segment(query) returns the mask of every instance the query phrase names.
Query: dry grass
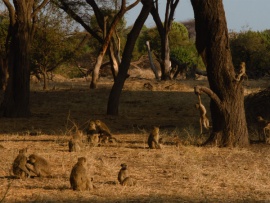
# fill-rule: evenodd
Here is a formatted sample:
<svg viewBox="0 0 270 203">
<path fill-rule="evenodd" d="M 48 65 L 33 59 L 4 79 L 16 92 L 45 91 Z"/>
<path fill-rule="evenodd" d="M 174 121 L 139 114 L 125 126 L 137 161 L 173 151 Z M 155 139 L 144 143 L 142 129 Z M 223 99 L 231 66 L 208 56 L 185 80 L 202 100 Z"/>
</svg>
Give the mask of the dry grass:
<svg viewBox="0 0 270 203">
<path fill-rule="evenodd" d="M 7 193 L 3 202 L 266 202 L 270 201 L 270 150 L 268 145 L 261 144 L 253 145 L 246 149 L 233 149 L 197 147 L 192 145 L 203 141 L 204 137 L 198 136 L 199 132 L 198 113 L 194 107 L 197 99 L 193 92 L 194 85 L 207 85 L 207 81 L 181 81 L 159 82 L 147 79 L 128 78 L 121 96 L 120 116 L 105 116 L 108 95 L 112 84 L 112 80 L 101 78 L 98 90 L 88 90 L 89 82 L 79 81 L 67 81 L 51 84 L 51 89 L 54 85 L 57 89 L 53 91 L 40 91 L 41 84 L 32 84 L 31 103 L 32 117 L 28 119 L 0 119 L 0 144 L 4 145 L 6 149 L 0 149 L 0 199 Z M 121 143 L 110 144 L 92 148 L 86 145 L 82 152 L 73 153 L 68 152 L 67 142 L 70 137 L 71 131 L 75 125 L 82 129 L 86 128 L 86 123 L 92 119 L 100 119 L 106 122 L 117 139 L 121 140 Z M 55 178 L 32 178 L 24 180 L 10 179 L 10 168 L 18 152 L 21 147 L 29 147 L 29 153 L 36 152 L 49 160 L 54 167 L 53 172 Z M 72 167 L 80 156 L 87 156 L 89 176 L 94 178 L 95 190 L 88 192 L 74 192 L 70 189 L 69 176 Z M 164 137 L 165 143 L 162 150 L 149 150 L 146 143 L 149 130 L 154 125 L 159 125 L 161 129 L 161 136 Z M 130 169 L 131 176 L 137 179 L 138 185 L 131 187 L 122 187 L 117 182 L 117 175 L 121 163 L 127 163 Z M 266 82 L 247 81 L 246 93 L 265 87 Z M 154 87 L 153 91 L 146 90 L 142 85 L 149 81 Z M 178 136 L 183 144 L 177 147 L 173 144 L 174 136 Z M 209 103 L 208 96 L 202 95 L 203 101 L 207 107 Z M 37 132 L 38 136 L 30 136 L 32 132 Z"/>
</svg>

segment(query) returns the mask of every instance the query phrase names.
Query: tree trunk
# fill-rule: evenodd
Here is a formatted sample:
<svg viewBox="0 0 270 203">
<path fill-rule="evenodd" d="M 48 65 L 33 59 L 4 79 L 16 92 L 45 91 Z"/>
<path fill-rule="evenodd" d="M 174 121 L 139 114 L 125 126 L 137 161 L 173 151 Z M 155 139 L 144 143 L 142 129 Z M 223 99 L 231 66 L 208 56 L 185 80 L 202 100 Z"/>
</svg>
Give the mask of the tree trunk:
<svg viewBox="0 0 270 203">
<path fill-rule="evenodd" d="M 206 93 L 211 99 L 210 105 L 212 121 L 212 132 L 206 144 L 214 144 L 221 147 L 230 146 L 236 147 L 234 146 L 244 147 L 249 145 L 249 141 L 244 106 L 244 96 L 242 84 L 243 77 L 239 82 L 235 78 L 236 74 L 233 66 L 229 44 L 227 25 L 222 0 L 191 0 L 195 16 L 196 42 L 196 47 L 204 62 L 207 68 L 207 73 L 210 89 L 205 87 L 195 87 L 195 93 L 197 94 Z"/>
<path fill-rule="evenodd" d="M 109 56 L 111 65 L 111 69 L 114 80 L 115 80 L 116 77 L 118 73 L 119 69 L 119 63 L 117 59 L 117 56 L 115 54 L 114 46 L 112 42 L 110 43 Z"/>
<path fill-rule="evenodd" d="M 150 42 L 148 41 L 146 41 L 147 51 L 148 49 L 148 55 L 150 63 L 150 66 L 155 75 L 155 77 L 158 81 L 159 77 L 157 69 L 154 64 L 152 57 L 150 46 Z"/>
<path fill-rule="evenodd" d="M 141 2 L 143 5 L 142 9 L 137 19 L 136 20 L 132 29 L 128 35 L 126 45 L 123 52 L 122 61 L 119 67 L 119 72 L 114 83 L 110 93 L 108 103 L 107 110 L 107 114 L 110 115 L 118 115 L 118 111 L 119 101 L 122 89 L 124 85 L 124 83 L 127 77 L 127 73 L 129 68 L 133 50 L 137 39 L 144 23 L 148 16 L 152 6 L 152 0 L 142 0 Z"/>
<path fill-rule="evenodd" d="M 5 58 L 1 58 L 0 61 L 0 78 L 1 76 L 0 83 L 0 90 L 4 90 L 5 91 L 7 86 L 8 78 L 8 70 L 7 59 Z"/>
<path fill-rule="evenodd" d="M 12 26 L 10 38 L 10 43 L 8 51 L 8 63 L 9 77 L 7 87 L 5 92 L 4 99 L 1 105 L 1 114 L 6 117 L 26 117 L 30 116 L 29 98 L 30 94 L 30 83 L 29 60 L 30 41 L 31 15 L 32 10 L 27 7 L 25 1 L 14 1 L 15 6 L 16 10 L 16 23 Z"/>
<path fill-rule="evenodd" d="M 45 71 L 42 72 L 43 80 L 43 90 L 47 90 L 48 86 L 47 76 L 47 72 Z"/>
</svg>

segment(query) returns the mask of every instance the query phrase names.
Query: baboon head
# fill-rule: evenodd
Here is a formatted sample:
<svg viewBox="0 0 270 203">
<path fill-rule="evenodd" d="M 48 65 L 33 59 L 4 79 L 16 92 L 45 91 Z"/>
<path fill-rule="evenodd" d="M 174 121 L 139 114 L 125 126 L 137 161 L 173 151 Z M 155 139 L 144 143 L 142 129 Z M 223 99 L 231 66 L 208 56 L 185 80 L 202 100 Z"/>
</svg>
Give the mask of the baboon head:
<svg viewBox="0 0 270 203">
<path fill-rule="evenodd" d="M 86 158 L 84 157 L 79 157 L 78 159 L 78 163 L 85 164 L 86 162 Z"/>
<path fill-rule="evenodd" d="M 127 168 L 127 164 L 123 163 L 122 162 L 121 166 L 123 170 L 126 170 Z"/>
<path fill-rule="evenodd" d="M 36 156 L 33 154 L 32 154 L 28 157 L 28 161 L 27 162 L 31 164 L 34 164 L 36 161 Z"/>
<path fill-rule="evenodd" d="M 19 150 L 19 154 L 25 154 L 27 152 L 27 148 L 24 148 Z"/>
<path fill-rule="evenodd" d="M 96 126 L 101 126 L 101 121 L 100 120 L 96 120 L 95 123 Z"/>
<path fill-rule="evenodd" d="M 96 125 L 94 121 L 90 121 L 89 125 L 89 129 L 87 130 L 92 131 L 96 131 Z"/>
</svg>

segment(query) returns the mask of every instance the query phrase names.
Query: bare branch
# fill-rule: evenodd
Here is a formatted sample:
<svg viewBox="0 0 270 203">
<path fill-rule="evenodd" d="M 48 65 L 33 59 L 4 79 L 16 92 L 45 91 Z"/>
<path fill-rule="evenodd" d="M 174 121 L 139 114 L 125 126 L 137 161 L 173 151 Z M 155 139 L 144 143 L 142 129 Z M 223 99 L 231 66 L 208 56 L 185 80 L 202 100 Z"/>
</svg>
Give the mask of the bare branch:
<svg viewBox="0 0 270 203">
<path fill-rule="evenodd" d="M 36 16 L 39 11 L 44 7 L 45 7 L 45 5 L 51 0 L 43 0 L 43 1 L 40 5 L 36 7 L 31 15 L 32 18 Z"/>
<path fill-rule="evenodd" d="M 16 21 L 15 16 L 15 10 L 11 3 L 10 4 L 9 0 L 3 0 L 3 1 L 7 8 L 9 12 L 10 21 L 11 25 L 14 25 Z"/>
</svg>

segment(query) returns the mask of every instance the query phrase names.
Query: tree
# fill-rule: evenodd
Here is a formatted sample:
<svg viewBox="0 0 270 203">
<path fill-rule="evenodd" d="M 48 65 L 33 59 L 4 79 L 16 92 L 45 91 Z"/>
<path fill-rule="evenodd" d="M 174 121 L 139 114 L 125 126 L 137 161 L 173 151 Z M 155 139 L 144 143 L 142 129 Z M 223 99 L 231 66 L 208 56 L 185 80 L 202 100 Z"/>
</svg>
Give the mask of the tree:
<svg viewBox="0 0 270 203">
<path fill-rule="evenodd" d="M 121 63 L 119 67 L 119 72 L 114 83 L 110 93 L 107 108 L 107 114 L 110 115 L 118 115 L 118 110 L 120 97 L 122 89 L 124 85 L 124 83 L 127 77 L 127 73 L 129 68 L 133 50 L 137 39 L 146 19 L 147 19 L 148 16 L 150 12 L 152 5 L 152 0 L 143 0 L 140 2 L 144 5 L 143 6 L 140 13 L 135 22 L 132 29 L 128 35 L 126 44 L 123 52 L 122 59 Z"/>
<path fill-rule="evenodd" d="M 88 22 L 85 22 L 84 17 L 79 15 L 81 11 L 76 6 L 80 5 L 84 5 L 84 2 L 78 1 L 59 0 L 58 6 L 66 12 L 79 23 L 93 36 L 101 42 L 101 47 L 98 54 L 94 68 L 92 72 L 92 80 L 89 88 L 95 89 L 97 86 L 97 82 L 101 65 L 104 57 L 110 44 L 117 25 L 119 23 L 126 12 L 138 4 L 141 0 L 137 0 L 133 3 L 127 6 L 126 4 L 126 0 L 121 0 L 121 6 L 118 12 L 114 16 L 112 21 L 108 27 L 107 24 L 106 17 L 98 6 L 95 0 L 86 0 L 87 4 L 90 5 L 93 10 L 98 24 L 100 28 L 103 32 L 103 37 L 99 36 L 88 24 Z M 113 50 L 109 49 L 109 52 Z"/>
<path fill-rule="evenodd" d="M 44 0 L 39 4 L 34 0 L 13 0 L 13 4 L 8 0 L 3 0 L 3 1 L 9 12 L 10 23 L 7 38 L 8 72 L 9 76 L 4 96 L 4 99 L 1 105 L 0 112 L 1 116 L 12 117 L 25 117 L 30 116 L 29 98 L 30 96 L 30 75 L 29 66 L 30 52 L 31 42 L 34 35 L 36 18 L 39 11 L 46 5 L 49 0 Z"/>
<path fill-rule="evenodd" d="M 257 79 L 263 76 L 270 71 L 270 36 L 269 31 L 259 32 L 255 32 L 248 30 L 250 31 L 241 32 L 232 37 L 230 41 L 230 47 L 232 51 L 233 61 L 234 65 L 238 65 L 243 61 L 245 61 L 247 70 L 247 74 L 249 78 L 253 78 Z"/>
<path fill-rule="evenodd" d="M 43 89 L 47 90 L 48 72 L 52 71 L 58 67 L 65 62 L 76 59 L 76 54 L 83 45 L 87 38 L 88 33 L 82 33 L 75 31 L 78 29 L 72 24 L 73 20 L 59 12 L 59 9 L 55 9 L 53 5 L 49 5 L 44 11 L 39 14 L 36 27 L 37 27 L 35 37 L 32 42 L 31 61 L 31 72 L 37 76 L 42 75 L 43 79 Z"/>
<path fill-rule="evenodd" d="M 0 13 L 0 88 L 1 90 L 5 90 L 7 85 L 8 75 L 7 56 L 6 42 L 6 38 L 8 31 L 9 23 L 9 19 L 8 12 L 6 11 L 4 11 Z"/>
<path fill-rule="evenodd" d="M 161 40 L 161 58 L 160 62 L 161 70 L 161 79 L 164 80 L 170 79 L 170 70 L 171 66 L 170 57 L 169 36 L 169 32 L 170 32 L 173 19 L 175 10 L 179 2 L 179 0 L 167 0 L 165 16 L 165 20 L 163 24 L 162 22 L 159 15 L 158 6 L 158 0 L 154 1 L 156 2 L 153 1 L 152 10 L 151 9 L 151 14 L 156 24 Z"/>
<path fill-rule="evenodd" d="M 237 82 L 236 75 L 232 61 L 229 43 L 228 30 L 222 0 L 191 0 L 195 17 L 196 41 L 196 47 L 198 52 L 201 56 L 207 68 L 207 73 L 210 89 L 202 86 L 196 86 L 194 90 L 198 96 L 203 92 L 207 94 L 211 99 L 210 105 L 212 121 L 212 132 L 206 143 L 211 144 L 216 144 L 221 147 L 230 146 L 236 146 L 243 147 L 249 145 L 249 141 L 244 106 L 244 94 L 242 84 L 243 78 Z"/>
</svg>

